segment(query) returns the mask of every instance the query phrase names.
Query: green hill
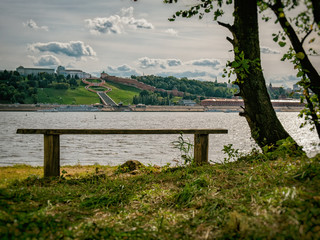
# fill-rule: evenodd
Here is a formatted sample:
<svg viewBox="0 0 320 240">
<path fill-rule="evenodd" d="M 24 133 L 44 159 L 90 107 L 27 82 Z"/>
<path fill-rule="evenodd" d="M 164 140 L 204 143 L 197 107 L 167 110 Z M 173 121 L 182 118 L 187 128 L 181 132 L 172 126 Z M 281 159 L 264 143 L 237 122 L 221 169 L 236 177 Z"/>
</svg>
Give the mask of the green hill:
<svg viewBox="0 0 320 240">
<path fill-rule="evenodd" d="M 80 79 L 76 78 L 65 77 L 61 75 L 43 73 L 43 74 L 23 76 L 14 71 L 4 71 L 0 73 L 0 103 L 5 104 L 12 103 L 31 104 L 35 103 L 62 104 L 75 104 L 75 105 L 99 103 L 100 99 L 96 93 L 84 89 L 86 85 L 82 83 Z M 117 103 L 121 102 L 126 105 L 131 104 L 135 95 L 139 95 L 140 91 L 133 87 L 129 87 L 124 85 L 111 83 L 105 85 L 113 90 L 108 94 Z M 95 89 L 99 91 L 103 91 L 107 89 L 100 87 Z M 100 82 L 100 79 L 92 79 L 91 82 Z"/>
<path fill-rule="evenodd" d="M 69 104 L 76 104 L 74 105 L 89 104 L 100 103 L 100 99 L 96 93 L 91 92 L 87 90 L 82 86 L 81 86 L 74 89 L 56 89 L 48 88 L 38 89 L 37 95 L 38 97 L 38 103 L 48 103 Z"/>
<path fill-rule="evenodd" d="M 133 98 L 136 95 L 140 95 L 138 94 L 142 91 L 136 88 L 116 83 L 106 82 L 105 85 L 110 88 L 112 89 L 112 91 L 107 93 L 116 103 L 120 103 L 121 102 L 125 105 L 132 104 Z"/>
<path fill-rule="evenodd" d="M 37 94 L 39 103 L 47 103 L 70 104 L 74 104 L 78 105 L 83 104 L 90 104 L 99 103 L 100 99 L 97 94 L 89 91 L 85 89 L 83 85 L 80 86 L 74 89 L 57 89 L 47 88 L 39 89 Z M 136 88 L 114 83 L 105 83 L 106 86 L 113 90 L 107 93 L 117 104 L 121 102 L 125 105 L 132 104 L 133 97 L 136 95 L 139 95 L 140 90 L 136 89 Z M 101 87 L 97 90 L 104 90 Z"/>
</svg>

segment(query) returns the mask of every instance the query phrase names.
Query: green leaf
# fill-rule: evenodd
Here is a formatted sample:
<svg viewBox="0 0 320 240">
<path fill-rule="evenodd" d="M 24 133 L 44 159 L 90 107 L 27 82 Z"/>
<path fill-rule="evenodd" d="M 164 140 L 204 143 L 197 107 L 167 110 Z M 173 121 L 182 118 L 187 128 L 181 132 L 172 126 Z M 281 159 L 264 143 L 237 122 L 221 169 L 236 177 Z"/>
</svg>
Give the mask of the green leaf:
<svg viewBox="0 0 320 240">
<path fill-rule="evenodd" d="M 237 68 L 241 65 L 239 63 L 234 61 L 233 63 L 232 61 L 231 67 L 233 68 Z"/>
<path fill-rule="evenodd" d="M 303 71 L 299 71 L 297 74 L 297 77 L 301 77 L 305 74 L 304 73 Z"/>
<path fill-rule="evenodd" d="M 284 47 L 286 44 L 286 42 L 280 41 L 278 42 L 280 43 L 278 43 L 280 47 Z"/>
</svg>

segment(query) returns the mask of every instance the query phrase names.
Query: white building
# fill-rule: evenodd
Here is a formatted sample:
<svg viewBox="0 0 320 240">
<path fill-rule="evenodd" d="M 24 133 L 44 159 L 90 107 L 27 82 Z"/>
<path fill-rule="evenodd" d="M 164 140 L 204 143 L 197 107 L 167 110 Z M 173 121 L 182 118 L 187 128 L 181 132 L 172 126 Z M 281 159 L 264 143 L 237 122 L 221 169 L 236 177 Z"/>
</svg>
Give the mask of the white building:
<svg viewBox="0 0 320 240">
<path fill-rule="evenodd" d="M 297 84 L 293 84 L 293 91 L 301 91 L 302 90 L 301 86 L 300 86 Z"/>
<path fill-rule="evenodd" d="M 182 99 L 179 101 L 179 105 L 186 106 L 196 106 L 196 102 L 192 100 Z"/>
<path fill-rule="evenodd" d="M 38 75 L 39 73 L 43 73 L 54 74 L 55 72 L 55 70 L 54 69 L 44 68 L 24 68 L 23 66 L 19 66 L 16 70 L 19 74 L 23 76 L 32 75 Z"/>
<path fill-rule="evenodd" d="M 69 74 L 71 78 L 75 78 L 77 76 L 79 78 L 90 78 L 91 76 L 91 75 L 87 73 L 82 71 L 82 70 L 69 69 L 65 69 L 65 67 L 61 66 L 60 65 L 57 69 L 57 73 L 58 75 L 62 75 L 66 77 L 67 77 Z"/>
</svg>

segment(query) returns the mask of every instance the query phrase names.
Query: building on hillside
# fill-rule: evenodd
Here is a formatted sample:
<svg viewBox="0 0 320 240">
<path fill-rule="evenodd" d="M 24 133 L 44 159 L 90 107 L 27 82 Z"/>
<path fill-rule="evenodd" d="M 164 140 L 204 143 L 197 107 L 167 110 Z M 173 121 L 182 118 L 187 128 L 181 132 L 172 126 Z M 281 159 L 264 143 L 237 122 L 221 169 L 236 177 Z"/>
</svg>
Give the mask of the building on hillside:
<svg viewBox="0 0 320 240">
<path fill-rule="evenodd" d="M 301 91 L 302 90 L 301 86 L 300 86 L 297 84 L 293 84 L 293 91 Z"/>
<path fill-rule="evenodd" d="M 72 78 L 75 78 L 77 75 L 77 77 L 82 79 L 83 78 L 90 78 L 91 76 L 91 75 L 87 73 L 82 71 L 83 70 L 67 69 L 66 68 L 62 66 L 58 66 L 57 70 L 57 74 L 60 75 L 64 75 L 62 76 L 67 77 L 68 75 Z"/>
<path fill-rule="evenodd" d="M 16 70 L 19 74 L 23 76 L 32 75 L 38 75 L 39 73 L 43 73 L 54 74 L 55 72 L 55 70 L 54 69 L 44 68 L 24 68 L 23 66 L 19 66 Z"/>
<path fill-rule="evenodd" d="M 195 106 L 196 104 L 196 102 L 192 100 L 185 99 L 181 99 L 179 102 L 179 105 L 186 106 Z"/>
<path fill-rule="evenodd" d="M 214 98 L 210 99 L 206 99 L 201 101 L 201 105 L 204 106 L 243 106 L 243 104 L 244 104 L 242 99 L 227 99 Z"/>
</svg>

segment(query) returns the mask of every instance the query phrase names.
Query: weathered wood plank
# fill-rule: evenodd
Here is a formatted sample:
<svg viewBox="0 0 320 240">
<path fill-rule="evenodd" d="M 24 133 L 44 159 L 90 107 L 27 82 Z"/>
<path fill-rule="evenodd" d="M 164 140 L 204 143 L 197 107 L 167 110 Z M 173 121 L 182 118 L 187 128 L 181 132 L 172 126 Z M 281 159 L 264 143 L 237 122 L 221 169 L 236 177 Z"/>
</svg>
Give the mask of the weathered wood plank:
<svg viewBox="0 0 320 240">
<path fill-rule="evenodd" d="M 60 176 L 60 136 L 58 135 L 49 135 L 45 134 L 44 137 L 44 177 L 59 176 Z"/>
<path fill-rule="evenodd" d="M 19 134 L 44 134 L 51 135 L 74 134 L 181 134 L 179 133 L 188 134 L 227 134 L 229 130 L 225 129 L 18 129 L 17 132 Z"/>
<path fill-rule="evenodd" d="M 194 163 L 199 166 L 202 165 L 209 163 L 208 162 L 208 155 L 209 139 L 209 135 L 207 134 L 195 134 L 194 137 Z"/>
</svg>

